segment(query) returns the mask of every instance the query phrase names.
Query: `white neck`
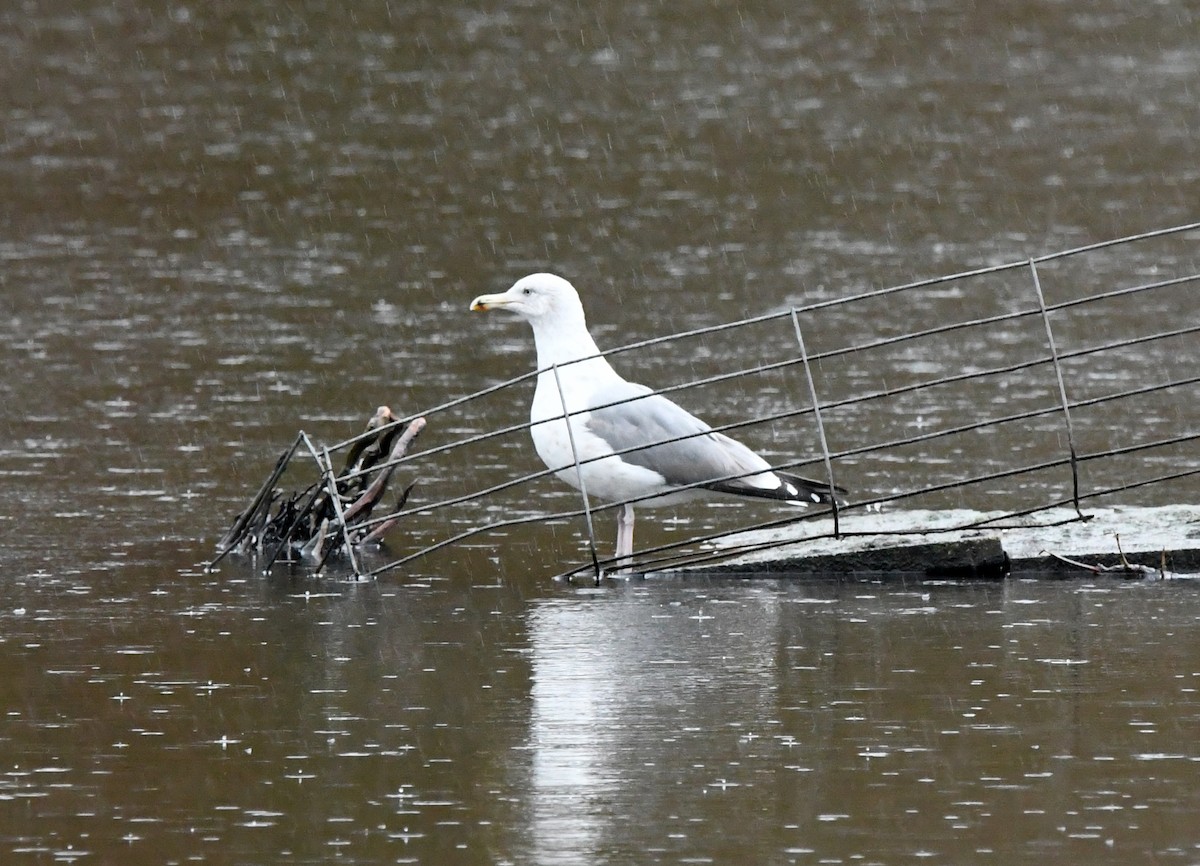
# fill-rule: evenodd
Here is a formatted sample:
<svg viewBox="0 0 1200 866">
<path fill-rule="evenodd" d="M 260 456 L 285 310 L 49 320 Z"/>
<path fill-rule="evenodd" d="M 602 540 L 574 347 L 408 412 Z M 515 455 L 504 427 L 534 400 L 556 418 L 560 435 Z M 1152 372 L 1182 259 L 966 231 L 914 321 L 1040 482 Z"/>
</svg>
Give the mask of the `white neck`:
<svg viewBox="0 0 1200 866">
<path fill-rule="evenodd" d="M 620 380 L 618 375 L 603 357 L 591 357 L 600 355 L 600 350 L 588 332 L 581 313 L 578 318 L 558 317 L 556 322 L 542 321 L 533 324 L 538 368 L 543 370 L 559 364 L 558 377 L 548 370 L 539 376 L 532 412 L 534 420 L 561 413 L 562 409 L 559 399 L 559 380 L 567 394 L 576 394 L 581 406 L 569 405 L 575 401 L 568 399 L 568 410 L 581 408 L 587 397 L 596 387 Z"/>
<path fill-rule="evenodd" d="M 561 365 L 573 361 L 595 355 L 599 355 L 600 351 L 593 339 L 582 324 L 559 321 L 556 326 L 548 322 L 535 324 L 534 331 L 535 343 L 539 368 L 545 368 L 557 364 Z"/>
</svg>

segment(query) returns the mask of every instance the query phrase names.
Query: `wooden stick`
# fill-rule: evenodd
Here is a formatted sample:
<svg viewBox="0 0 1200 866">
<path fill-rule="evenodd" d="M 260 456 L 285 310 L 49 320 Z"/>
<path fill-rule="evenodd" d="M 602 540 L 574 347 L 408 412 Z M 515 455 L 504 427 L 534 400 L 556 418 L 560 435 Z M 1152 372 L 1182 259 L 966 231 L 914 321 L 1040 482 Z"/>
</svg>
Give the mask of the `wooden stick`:
<svg viewBox="0 0 1200 866">
<path fill-rule="evenodd" d="M 379 436 L 366 436 L 371 432 L 398 420 L 387 406 L 380 406 L 368 421 L 361 438 L 357 440 L 351 448 L 344 463 L 343 474 L 350 472 L 354 469 L 359 458 L 367 447 L 378 441 Z M 388 431 L 384 431 L 385 437 Z"/>
<path fill-rule="evenodd" d="M 368 516 L 371 509 L 381 497 L 394 471 L 395 466 L 388 466 L 344 513 L 344 519 L 348 524 L 362 513 L 364 517 Z M 395 443 L 388 458 L 389 462 L 403 457 L 411 444 L 426 426 L 425 418 L 419 417 L 411 422 Z"/>
<path fill-rule="evenodd" d="M 358 547 L 374 542 L 379 542 L 386 533 L 400 521 L 400 514 L 396 514 L 380 524 L 366 536 L 358 542 Z M 398 499 L 394 509 L 398 513 L 403 507 L 416 484 L 415 480 L 407 486 Z"/>
</svg>

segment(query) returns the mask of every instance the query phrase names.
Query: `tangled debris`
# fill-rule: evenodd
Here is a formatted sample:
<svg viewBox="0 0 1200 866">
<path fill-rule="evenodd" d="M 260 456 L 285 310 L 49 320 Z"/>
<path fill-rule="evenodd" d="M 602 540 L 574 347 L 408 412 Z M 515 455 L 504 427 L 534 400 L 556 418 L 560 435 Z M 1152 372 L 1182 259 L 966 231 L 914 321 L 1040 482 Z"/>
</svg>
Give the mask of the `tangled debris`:
<svg viewBox="0 0 1200 866">
<path fill-rule="evenodd" d="M 387 406 L 380 406 L 368 422 L 363 433 L 347 442 L 349 448 L 342 470 L 335 474 L 328 448 L 318 449 L 303 430 L 279 457 L 273 469 L 252 500 L 217 545 L 218 555 L 208 566 L 213 568 L 227 553 L 253 554 L 264 558 L 263 569 L 267 570 L 277 561 L 305 561 L 316 564 L 318 571 L 334 553 L 346 553 L 357 576 L 362 576 L 354 550 L 379 541 L 394 526 L 416 482 L 411 482 L 402 490 L 390 512 L 376 518 L 371 517 L 384 496 L 398 463 L 426 425 L 425 418 L 414 418 L 405 425 Z M 302 445 L 314 461 L 318 476 L 302 489 L 286 493 L 277 486 Z"/>
</svg>

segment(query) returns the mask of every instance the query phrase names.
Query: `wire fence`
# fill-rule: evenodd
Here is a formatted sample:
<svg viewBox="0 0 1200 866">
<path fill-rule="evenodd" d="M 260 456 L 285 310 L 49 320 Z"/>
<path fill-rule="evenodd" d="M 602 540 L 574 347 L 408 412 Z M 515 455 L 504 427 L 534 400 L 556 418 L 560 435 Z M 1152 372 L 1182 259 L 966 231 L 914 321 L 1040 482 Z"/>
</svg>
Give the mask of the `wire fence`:
<svg viewBox="0 0 1200 866">
<path fill-rule="evenodd" d="M 776 469 L 801 471 L 853 491 L 845 504 L 817 510 L 773 509 L 771 521 L 744 523 L 761 509 L 725 509 L 720 522 L 636 550 L 633 569 L 642 572 L 706 562 L 746 552 L 728 536 L 816 517 L 830 518 L 824 537 L 842 535 L 841 514 L 888 508 L 976 508 L 992 523 L 1068 506 L 1078 521 L 1096 501 L 1175 501 L 1195 497 L 1200 486 L 1200 294 L 1200 222 L 929 279 L 836 297 L 630 344 L 605 352 L 620 372 L 625 358 L 687 358 L 693 375 L 656 391 L 684 403 L 717 392 L 743 415 L 712 427 L 758 446 Z M 528 406 L 531 383 L 541 371 L 532 371 L 318 450 L 302 433 L 283 462 L 309 454 L 333 509 L 328 519 L 358 577 L 377 576 L 449 547 L 496 543 L 520 526 L 569 523 L 587 539 L 588 560 L 560 577 L 614 566 L 596 535 L 597 517 L 627 504 L 547 495 L 554 473 L 579 465 L 552 467 L 515 476 L 498 456 L 528 450 L 529 422 L 478 431 L 460 420 L 491 416 L 479 405 L 491 400 Z M 478 473 L 455 471 L 460 486 L 436 485 L 440 495 L 353 522 L 342 519 L 349 493 L 382 471 L 425 474 L 436 461 L 479 469 Z M 450 442 L 335 474 L 331 461 L 419 418 L 455 433 Z M 422 527 L 404 538 L 422 540 L 402 555 L 368 563 L 352 555 L 357 543 L 385 526 Z M 273 497 L 261 491 L 245 514 L 267 512 Z M 564 502 L 573 506 L 546 510 L 529 504 Z M 975 528 L 980 520 L 969 520 L 942 530 Z M 713 353 L 715 340 L 725 340 L 731 350 Z M 280 465 L 264 490 L 279 481 Z"/>
</svg>

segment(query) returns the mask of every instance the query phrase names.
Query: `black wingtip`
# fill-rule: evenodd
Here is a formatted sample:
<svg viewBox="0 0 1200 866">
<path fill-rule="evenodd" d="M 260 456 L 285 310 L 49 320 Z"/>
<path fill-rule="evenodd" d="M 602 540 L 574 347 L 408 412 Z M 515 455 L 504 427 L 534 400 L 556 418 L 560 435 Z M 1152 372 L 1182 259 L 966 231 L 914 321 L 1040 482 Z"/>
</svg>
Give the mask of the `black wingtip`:
<svg viewBox="0 0 1200 866">
<path fill-rule="evenodd" d="M 716 492 L 789 502 L 797 502 L 818 505 L 831 505 L 836 500 L 838 505 L 846 504 L 844 497 L 849 491 L 839 486 L 833 486 L 831 495 L 830 485 L 826 482 L 821 482 L 782 472 L 775 471 L 775 475 L 781 480 L 782 484 L 774 489 L 766 489 L 733 482 L 716 482 L 705 487 Z"/>
<path fill-rule="evenodd" d="M 835 498 L 839 505 L 845 504 L 844 496 L 848 495 L 849 491 L 842 487 L 834 485 L 831 492 L 830 485 L 826 482 L 818 481 L 787 473 L 775 471 L 776 476 L 780 478 L 784 485 L 780 490 L 780 494 L 786 494 L 788 485 L 794 487 L 797 495 L 791 496 L 783 495 L 779 498 L 809 501 L 815 504 L 832 504 Z"/>
</svg>

